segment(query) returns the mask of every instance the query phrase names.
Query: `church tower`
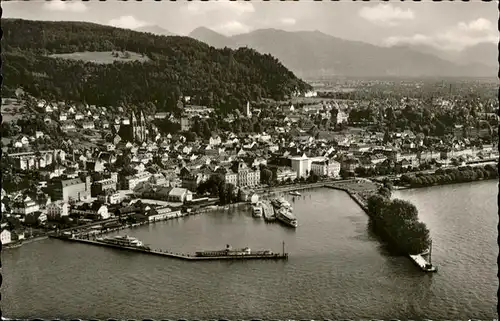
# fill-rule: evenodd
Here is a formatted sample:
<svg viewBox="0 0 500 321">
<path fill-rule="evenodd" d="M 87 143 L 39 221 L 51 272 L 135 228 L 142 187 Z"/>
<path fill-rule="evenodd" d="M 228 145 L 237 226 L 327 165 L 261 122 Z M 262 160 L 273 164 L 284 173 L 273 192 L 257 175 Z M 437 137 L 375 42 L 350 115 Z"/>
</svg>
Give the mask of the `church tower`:
<svg viewBox="0 0 500 321">
<path fill-rule="evenodd" d="M 251 110 L 250 107 L 250 103 L 251 102 L 247 101 L 247 104 L 245 108 L 245 113 L 246 117 L 251 118 L 252 116 Z"/>
<path fill-rule="evenodd" d="M 132 141 L 135 141 L 137 138 L 137 128 L 138 124 L 137 123 L 137 119 L 134 112 L 132 112 L 131 115 L 130 125 L 131 127 L 131 137 Z"/>
<path fill-rule="evenodd" d="M 140 128 L 140 140 L 141 142 L 146 141 L 146 122 L 143 111 L 141 109 L 140 116 L 139 124 Z"/>
</svg>

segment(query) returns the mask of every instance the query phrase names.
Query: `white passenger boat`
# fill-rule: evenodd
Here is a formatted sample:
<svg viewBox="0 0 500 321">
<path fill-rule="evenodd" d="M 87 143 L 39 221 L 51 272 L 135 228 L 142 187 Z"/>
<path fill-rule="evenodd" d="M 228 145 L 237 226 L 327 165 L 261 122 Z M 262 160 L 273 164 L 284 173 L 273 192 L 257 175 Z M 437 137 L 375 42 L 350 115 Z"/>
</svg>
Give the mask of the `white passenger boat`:
<svg viewBox="0 0 500 321">
<path fill-rule="evenodd" d="M 100 242 L 117 245 L 119 246 L 130 247 L 144 247 L 144 245 L 141 241 L 136 238 L 128 236 L 127 235 L 123 236 L 117 235 L 119 236 L 115 236 L 96 239 Z"/>
<path fill-rule="evenodd" d="M 296 228 L 298 227 L 298 223 L 297 220 L 289 210 L 281 208 L 277 213 L 277 219 L 286 224 L 292 227 Z"/>
</svg>

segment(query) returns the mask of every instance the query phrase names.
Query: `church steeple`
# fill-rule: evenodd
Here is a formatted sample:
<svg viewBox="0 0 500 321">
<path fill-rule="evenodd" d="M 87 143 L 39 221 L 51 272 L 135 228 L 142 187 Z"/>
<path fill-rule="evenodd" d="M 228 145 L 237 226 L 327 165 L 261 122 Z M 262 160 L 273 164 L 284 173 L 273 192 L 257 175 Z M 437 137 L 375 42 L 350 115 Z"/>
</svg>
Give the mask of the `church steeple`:
<svg viewBox="0 0 500 321">
<path fill-rule="evenodd" d="M 142 110 L 141 109 L 140 116 L 140 124 L 141 126 L 145 126 L 145 118 Z"/>
<path fill-rule="evenodd" d="M 132 125 L 136 125 L 137 123 L 137 119 L 134 112 L 131 112 L 131 119 L 130 121 Z"/>
</svg>

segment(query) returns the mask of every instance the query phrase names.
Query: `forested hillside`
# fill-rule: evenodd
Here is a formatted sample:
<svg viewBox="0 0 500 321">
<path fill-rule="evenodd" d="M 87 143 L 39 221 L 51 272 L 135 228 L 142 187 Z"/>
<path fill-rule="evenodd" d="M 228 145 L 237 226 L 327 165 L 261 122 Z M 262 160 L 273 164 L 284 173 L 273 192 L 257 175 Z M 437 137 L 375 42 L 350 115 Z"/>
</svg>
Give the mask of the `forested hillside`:
<svg viewBox="0 0 500 321">
<path fill-rule="evenodd" d="M 264 98 L 280 99 L 296 90 L 307 90 L 311 87 L 296 77 L 272 56 L 259 54 L 255 50 L 243 48 L 237 50 L 216 49 L 194 39 L 176 36 L 168 37 L 82 22 L 56 22 L 2 19 L 3 36 L 2 43 L 4 63 L 4 93 L 8 94 L 19 87 L 36 96 L 101 105 L 138 104 L 153 102 L 159 110 L 172 110 L 181 94 L 192 97 L 193 103 L 205 104 L 226 110 L 241 107 L 249 100 L 254 101 Z M 86 51 L 126 51 L 138 53 L 149 57 L 149 62 L 115 62 L 111 64 L 102 64 L 48 57 L 52 54 L 80 52 Z"/>
</svg>

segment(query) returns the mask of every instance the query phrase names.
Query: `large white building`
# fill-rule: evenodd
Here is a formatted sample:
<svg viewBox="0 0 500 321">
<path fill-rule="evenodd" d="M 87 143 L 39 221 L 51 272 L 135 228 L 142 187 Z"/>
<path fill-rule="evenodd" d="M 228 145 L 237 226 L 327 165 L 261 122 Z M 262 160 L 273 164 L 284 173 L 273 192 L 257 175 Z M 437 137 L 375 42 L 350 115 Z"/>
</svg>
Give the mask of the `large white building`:
<svg viewBox="0 0 500 321">
<path fill-rule="evenodd" d="M 304 154 L 302 156 L 298 157 L 292 157 L 290 158 L 291 162 L 291 166 L 293 170 L 297 173 L 297 178 L 306 177 L 309 173 L 311 169 L 311 159 L 309 158 Z"/>
<path fill-rule="evenodd" d="M 312 162 L 311 167 L 311 172 L 314 173 L 319 176 L 325 176 L 337 178 L 339 175 L 341 166 L 340 163 L 333 160 L 325 160 L 323 161 L 316 161 Z"/>
</svg>

